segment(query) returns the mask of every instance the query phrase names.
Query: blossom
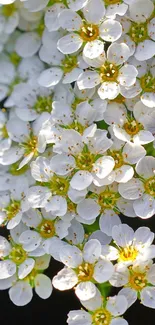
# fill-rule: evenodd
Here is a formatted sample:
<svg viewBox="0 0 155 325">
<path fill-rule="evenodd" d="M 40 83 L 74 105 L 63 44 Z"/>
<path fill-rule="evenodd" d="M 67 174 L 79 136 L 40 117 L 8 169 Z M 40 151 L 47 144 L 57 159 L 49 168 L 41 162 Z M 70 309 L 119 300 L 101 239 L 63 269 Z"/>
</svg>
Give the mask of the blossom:
<svg viewBox="0 0 155 325">
<path fill-rule="evenodd" d="M 127 298 L 129 305 L 131 305 L 135 302 L 138 297 L 143 305 L 151 308 L 155 308 L 154 298 L 155 292 L 154 284 L 155 286 L 154 278 L 153 274 L 154 274 L 155 265 L 153 264 L 152 260 L 151 260 L 141 263 L 134 263 L 132 267 L 123 266 L 123 267 L 116 264 L 115 267 L 115 272 L 113 276 L 110 280 L 110 283 L 114 286 L 118 287 L 122 286 L 124 287 L 118 294 L 123 295 Z"/>
<path fill-rule="evenodd" d="M 93 324 L 97 325 L 99 323 L 101 324 L 114 325 L 118 323 L 122 325 L 126 325 L 128 324 L 126 320 L 125 320 L 121 317 L 128 307 L 128 303 L 126 297 L 122 294 L 116 296 L 110 297 L 106 300 L 104 306 L 100 294 L 99 294 L 94 298 L 93 298 L 85 303 L 83 300 L 82 303 L 88 310 L 89 308 L 89 312 L 88 312 L 84 310 L 79 310 L 71 311 L 69 312 L 67 321 L 69 325 L 75 325 L 78 320 L 78 325 L 83 325 L 87 323 L 89 325 Z"/>
<path fill-rule="evenodd" d="M 77 83 L 80 89 L 91 88 L 95 87 L 101 83 L 101 85 L 98 91 L 99 96 L 103 99 L 112 99 L 116 98 L 119 94 L 123 95 L 122 91 L 124 87 L 130 87 L 135 83 L 138 72 L 134 66 L 126 64 L 126 60 L 130 57 L 130 51 L 128 46 L 124 43 L 119 44 L 115 42 L 110 45 L 107 51 L 107 55 L 103 52 L 99 58 L 95 59 L 91 59 L 90 66 L 94 67 L 93 71 L 88 69 L 86 72 L 82 73 L 78 79 Z M 88 59 L 86 62 L 88 63 Z"/>
<path fill-rule="evenodd" d="M 111 277 L 113 273 L 113 267 L 112 263 L 107 260 L 100 260 L 101 249 L 101 245 L 99 241 L 95 239 L 90 239 L 84 246 L 82 251 L 75 246 L 65 245 L 60 253 L 60 257 L 61 261 L 66 265 L 53 279 L 53 286 L 61 291 L 70 289 L 76 285 L 75 292 L 79 299 L 83 300 L 87 300 L 93 298 L 96 293 L 96 285 L 92 282 L 93 278 L 97 283 L 102 283 L 108 281 Z"/>
</svg>

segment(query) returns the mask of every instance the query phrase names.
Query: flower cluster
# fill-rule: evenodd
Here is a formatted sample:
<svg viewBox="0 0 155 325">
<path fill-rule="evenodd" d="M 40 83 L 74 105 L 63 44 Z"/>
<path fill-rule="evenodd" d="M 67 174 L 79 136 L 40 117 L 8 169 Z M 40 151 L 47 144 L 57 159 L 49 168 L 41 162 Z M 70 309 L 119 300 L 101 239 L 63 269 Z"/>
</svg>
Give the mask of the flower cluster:
<svg viewBox="0 0 155 325">
<path fill-rule="evenodd" d="M 68 313 L 68 325 L 128 325 L 127 321 L 122 317 L 126 310 L 138 299 L 146 307 L 155 308 L 155 265 L 153 261 L 155 257 L 154 233 L 147 227 L 141 226 L 135 231 L 128 225 L 128 218 L 148 219 L 155 214 L 155 2 L 151 0 L 0 0 L 0 99 L 1 103 L 0 120 L 0 225 L 7 228 L 8 239 L 0 235 L 0 290 L 9 289 L 9 297 L 16 306 L 24 306 L 32 300 L 33 290 L 43 299 L 49 298 L 54 287 L 61 291 L 73 288 L 83 308 Z M 51 257 L 63 264 L 62 270 L 51 279 L 44 273 L 49 266 Z M 111 286 L 121 288 L 116 296 L 109 296 Z M 121 215 L 126 216 L 126 223 L 122 223 Z"/>
</svg>

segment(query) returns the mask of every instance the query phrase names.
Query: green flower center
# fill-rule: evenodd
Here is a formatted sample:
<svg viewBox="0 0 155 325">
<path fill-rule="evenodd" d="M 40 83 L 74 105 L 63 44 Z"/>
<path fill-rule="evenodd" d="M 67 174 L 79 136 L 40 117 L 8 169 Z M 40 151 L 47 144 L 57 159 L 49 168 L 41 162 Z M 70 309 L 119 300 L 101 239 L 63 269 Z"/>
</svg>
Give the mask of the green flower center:
<svg viewBox="0 0 155 325">
<path fill-rule="evenodd" d="M 54 236 L 55 232 L 54 222 L 50 220 L 43 220 L 39 226 L 38 227 L 39 232 L 42 237 L 45 238 L 50 238 Z"/>
<path fill-rule="evenodd" d="M 96 325 L 109 325 L 111 322 L 111 313 L 107 310 L 103 308 L 96 310 L 92 317 L 93 317 L 93 324 Z"/>
<path fill-rule="evenodd" d="M 50 181 L 49 186 L 49 187 L 54 195 L 60 195 L 65 196 L 67 194 L 69 187 L 69 181 L 66 179 L 62 177 L 58 177 L 57 175 L 54 175 Z"/>
<path fill-rule="evenodd" d="M 11 220 L 13 218 L 19 213 L 20 209 L 20 201 L 14 201 L 12 200 L 10 204 L 5 208 L 2 210 L 6 212 L 8 220 Z"/>
<path fill-rule="evenodd" d="M 2 16 L 3 14 L 4 16 L 9 18 L 15 11 L 16 9 L 14 4 L 10 4 L 8 5 L 3 5 L 1 8 L 2 12 Z"/>
<path fill-rule="evenodd" d="M 21 58 L 16 52 L 12 52 L 9 54 L 9 58 L 12 63 L 17 66 L 21 60 Z"/>
<path fill-rule="evenodd" d="M 133 135 L 133 136 L 137 134 L 140 130 L 143 130 L 143 128 L 142 124 L 137 122 L 137 121 L 133 119 L 129 121 L 124 124 L 123 127 L 125 130 L 129 135 Z"/>
<path fill-rule="evenodd" d="M 120 4 L 124 1 L 120 0 L 104 0 L 104 2 L 106 6 L 116 4 Z"/>
<path fill-rule="evenodd" d="M 147 284 L 146 274 L 144 273 L 136 272 L 132 272 L 130 275 L 129 282 L 129 286 L 137 291 L 141 291 Z"/>
<path fill-rule="evenodd" d="M 118 200 L 119 196 L 119 194 L 115 192 L 109 191 L 105 191 L 101 193 L 100 193 L 98 197 L 98 204 L 102 207 L 103 211 L 105 209 L 111 209 L 115 208 L 117 200 Z"/>
<path fill-rule="evenodd" d="M 147 180 L 146 181 L 144 185 L 145 189 L 145 192 L 150 195 L 154 197 L 155 197 L 155 176 L 153 177 L 152 177 Z"/>
<path fill-rule="evenodd" d="M 105 82 L 109 82 L 107 81 L 114 82 L 118 79 L 117 78 L 119 73 L 119 68 L 114 64 L 109 62 L 105 62 L 105 63 L 100 69 L 100 76 L 102 81 Z"/>
<path fill-rule="evenodd" d="M 1 134 L 3 138 L 9 138 L 6 126 L 5 124 L 0 130 Z"/>
<path fill-rule="evenodd" d="M 120 168 L 124 163 L 124 161 L 122 153 L 119 151 L 109 151 L 109 152 L 111 156 L 111 158 L 112 156 L 115 162 L 115 166 L 114 169 Z"/>
<path fill-rule="evenodd" d="M 33 107 L 36 111 L 38 113 L 46 112 L 51 113 L 52 107 L 52 97 L 50 96 L 46 97 L 38 96 L 37 100 L 34 106 Z"/>
<path fill-rule="evenodd" d="M 13 247 L 9 256 L 10 259 L 18 265 L 19 265 L 25 261 L 27 257 L 27 253 L 22 247 L 18 245 L 18 246 Z"/>
<path fill-rule="evenodd" d="M 144 76 L 140 78 L 140 83 L 141 87 L 144 92 L 151 92 L 155 93 L 155 79 L 150 72 L 144 75 Z"/>
<path fill-rule="evenodd" d="M 65 72 L 63 73 L 68 73 L 72 71 L 73 69 L 77 67 L 77 57 L 75 56 L 68 56 L 70 55 L 66 56 L 65 57 L 61 62 L 61 64 L 62 70 Z"/>
<path fill-rule="evenodd" d="M 84 40 L 82 41 L 90 42 L 98 38 L 99 34 L 99 29 L 97 25 L 91 24 L 86 24 L 82 26 L 80 32 L 80 37 Z"/>
<path fill-rule="evenodd" d="M 148 22 L 142 23 L 137 23 L 133 22 L 131 25 L 129 32 L 129 34 L 131 38 L 135 43 L 139 43 L 144 41 L 145 40 L 149 38 L 148 34 L 147 23 Z"/>
<path fill-rule="evenodd" d="M 19 161 L 15 163 L 11 165 L 10 165 L 9 169 L 9 173 L 15 176 L 21 175 L 25 173 L 29 168 L 28 165 L 26 165 L 20 169 L 18 171 L 19 165 Z"/>
<path fill-rule="evenodd" d="M 86 170 L 91 171 L 93 166 L 93 164 L 95 161 L 95 156 L 92 152 L 91 154 L 88 150 L 88 152 L 83 152 L 79 153 L 79 155 L 75 157 L 76 163 L 77 168 L 81 170 Z"/>
<path fill-rule="evenodd" d="M 25 152 L 24 156 L 26 156 L 33 152 L 36 157 L 38 155 L 37 148 L 37 136 L 34 136 L 32 133 L 27 140 L 26 142 L 20 144 L 20 146 L 24 148 Z"/>
<path fill-rule="evenodd" d="M 129 247 L 122 248 L 119 253 L 119 261 L 134 261 L 136 258 L 138 254 L 138 253 L 137 249 L 133 246 L 127 246 Z"/>
<path fill-rule="evenodd" d="M 88 281 L 92 279 L 94 271 L 94 266 L 91 264 L 87 263 L 83 263 L 83 264 L 79 266 L 77 270 L 78 276 L 79 281 Z"/>
<path fill-rule="evenodd" d="M 70 129 L 74 129 L 75 130 L 81 134 L 83 134 L 84 131 L 86 127 L 85 127 L 79 123 L 75 120 L 74 121 L 71 125 L 70 123 L 69 127 Z"/>
</svg>

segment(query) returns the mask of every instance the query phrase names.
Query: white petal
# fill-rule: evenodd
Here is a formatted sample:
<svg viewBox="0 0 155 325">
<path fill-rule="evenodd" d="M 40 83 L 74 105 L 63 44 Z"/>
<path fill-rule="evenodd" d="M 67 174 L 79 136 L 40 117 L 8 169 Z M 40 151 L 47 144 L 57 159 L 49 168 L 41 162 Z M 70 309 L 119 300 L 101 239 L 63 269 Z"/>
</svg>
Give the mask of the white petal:
<svg viewBox="0 0 155 325">
<path fill-rule="evenodd" d="M 134 171 L 133 167 L 132 167 L 128 165 L 124 165 L 119 168 L 115 170 L 115 175 L 116 173 L 115 180 L 116 182 L 121 183 L 125 183 L 129 181 L 131 178 L 132 180 L 133 174 L 134 176 Z"/>
<path fill-rule="evenodd" d="M 39 77 L 38 80 L 39 85 L 45 87 L 49 87 L 57 85 L 61 79 L 63 75 L 63 71 L 60 68 L 54 67 L 47 69 L 42 72 Z"/>
<path fill-rule="evenodd" d="M 155 45 L 154 41 L 149 40 L 145 40 L 144 42 L 139 43 L 137 47 L 135 52 L 135 56 L 137 60 L 142 61 L 147 60 L 151 58 L 155 55 Z"/>
<path fill-rule="evenodd" d="M 110 324 L 111 325 L 128 325 L 128 323 L 125 319 L 118 317 L 113 319 L 112 320 Z"/>
<path fill-rule="evenodd" d="M 105 14 L 105 7 L 103 2 L 101 1 L 103 0 L 89 0 L 85 7 L 84 6 L 83 12 L 86 19 L 89 23 L 99 24 L 100 22 L 103 18 Z"/>
<path fill-rule="evenodd" d="M 65 245 L 60 252 L 60 258 L 63 263 L 67 266 L 73 268 L 75 268 L 79 266 L 82 262 L 82 254 L 80 250 L 80 249 L 75 246 L 67 245 Z"/>
<path fill-rule="evenodd" d="M 82 45 L 83 42 L 82 41 L 78 35 L 74 33 L 70 33 L 58 40 L 57 46 L 58 50 L 64 54 L 70 54 L 74 53 L 79 50 Z"/>
<path fill-rule="evenodd" d="M 90 172 L 82 170 L 81 170 L 77 172 L 76 173 L 72 178 L 70 182 L 70 184 L 72 188 L 81 191 L 79 190 L 83 190 L 87 188 L 92 182 L 93 178 Z"/>
<path fill-rule="evenodd" d="M 128 306 L 127 300 L 124 296 L 118 295 L 120 296 L 109 297 L 106 308 L 107 308 L 108 312 L 109 310 L 113 316 L 118 316 L 123 314 L 126 310 Z"/>
<path fill-rule="evenodd" d="M 37 246 L 38 248 L 41 242 L 41 239 L 40 234 L 35 231 L 32 230 L 28 230 L 24 232 L 20 235 L 19 241 L 22 245 L 25 250 L 29 252 L 30 252 L 37 248 Z"/>
<path fill-rule="evenodd" d="M 143 305 L 151 308 L 155 309 L 155 287 L 148 287 L 144 288 L 141 292 L 141 301 Z"/>
<path fill-rule="evenodd" d="M 72 288 L 77 284 L 78 280 L 76 273 L 71 269 L 67 268 L 63 268 L 56 276 L 55 275 L 52 282 L 54 287 L 57 289 L 62 291 L 71 289 Z"/>
<path fill-rule="evenodd" d="M 77 310 L 75 311 L 70 311 L 68 315 L 67 323 L 70 325 L 91 325 L 92 323 L 92 319 L 91 315 L 87 312 L 83 310 Z"/>
<path fill-rule="evenodd" d="M 134 305 L 134 303 L 137 299 L 137 292 L 134 290 L 130 288 L 124 288 L 120 290 L 118 294 L 118 295 L 122 295 L 125 296 L 128 302 L 128 309 L 133 303 Z"/>
<path fill-rule="evenodd" d="M 117 65 L 119 65 L 123 63 L 128 59 L 130 55 L 130 51 L 128 46 L 124 43 L 115 43 L 110 45 L 107 52 L 107 56 L 109 61 L 115 63 Z"/>
<path fill-rule="evenodd" d="M 44 208 L 51 195 L 51 193 L 49 189 L 45 187 L 39 186 L 33 186 L 35 187 L 31 187 L 28 192 L 27 197 L 29 203 L 32 208 Z"/>
<path fill-rule="evenodd" d="M 31 272 L 34 267 L 35 263 L 35 260 L 31 258 L 27 258 L 23 263 L 19 265 L 18 271 L 18 275 L 19 279 L 23 279 L 24 278 Z"/>
<path fill-rule="evenodd" d="M 96 239 L 92 239 L 88 241 L 85 245 L 83 251 L 83 257 L 85 261 L 91 264 L 95 263 L 99 258 L 101 254 L 101 246 L 100 242 Z"/>
<path fill-rule="evenodd" d="M 77 84 L 80 90 L 89 88 L 87 89 L 91 88 L 90 89 L 95 87 L 96 86 L 100 83 L 100 77 L 98 73 L 94 71 L 86 71 L 82 73 L 79 77 L 77 81 Z"/>
<path fill-rule="evenodd" d="M 153 197 L 147 194 L 145 194 L 139 199 L 134 201 L 133 206 L 135 212 L 137 216 L 141 217 L 143 219 L 147 219 L 153 216 L 155 212 L 155 201 Z"/>
<path fill-rule="evenodd" d="M 119 192 L 122 196 L 123 198 L 131 200 L 139 199 L 142 195 L 144 190 L 143 185 L 143 184 L 139 179 L 133 178 L 131 180 L 126 183 L 120 183 L 118 188 Z"/>
<path fill-rule="evenodd" d="M 33 32 L 28 32 L 20 35 L 17 40 L 16 43 L 15 49 L 18 55 L 24 58 L 29 57 L 30 57 L 36 53 L 39 49 L 41 45 L 41 39 L 39 35 L 37 33 Z"/>
<path fill-rule="evenodd" d="M 52 292 L 52 286 L 51 281 L 49 277 L 43 274 L 38 274 L 35 278 L 34 282 L 35 284 L 35 291 L 38 295 L 40 297 L 43 299 L 45 299 L 49 298 Z"/>
<path fill-rule="evenodd" d="M 18 281 L 9 291 L 9 296 L 11 301 L 17 306 L 24 306 L 30 302 L 32 298 L 33 294 L 31 286 L 25 281 Z"/>
<path fill-rule="evenodd" d="M 130 143 L 126 143 L 123 149 L 123 154 L 125 158 L 124 160 L 130 164 L 134 164 L 138 162 L 139 160 L 145 156 L 146 152 L 146 150 L 140 145 L 134 143 L 128 142 Z"/>
<path fill-rule="evenodd" d="M 112 232 L 112 236 L 114 240 L 117 244 L 118 245 L 122 247 L 130 246 L 133 240 L 134 236 L 134 232 L 132 228 L 125 224 L 122 224 L 118 226 L 114 226 Z"/>
<path fill-rule="evenodd" d="M 53 156 L 50 162 L 50 166 L 53 172 L 57 174 L 58 175 L 62 175 L 60 176 L 66 175 L 70 172 L 75 168 L 75 159 L 71 156 L 66 155 L 64 154 L 61 154 Z"/>
<path fill-rule="evenodd" d="M 100 26 L 100 37 L 106 41 L 109 42 L 113 42 L 120 38 L 120 37 L 122 33 L 122 28 L 121 24 L 117 21 L 110 19 L 106 19 Z"/>
<path fill-rule="evenodd" d="M 64 9 L 66 10 L 61 11 L 59 15 L 59 19 L 61 27 L 66 30 L 71 32 L 79 30 L 82 24 L 82 20 L 78 13 L 74 12 L 73 11 L 69 9 Z"/>
<path fill-rule="evenodd" d="M 118 225 L 122 222 L 121 221 L 118 215 L 112 210 L 106 210 L 101 216 L 99 221 L 99 225 L 102 232 L 109 236 L 113 235 L 112 234 L 112 232 L 113 226 Z"/>
<path fill-rule="evenodd" d="M 119 86 L 116 82 L 103 82 L 101 86 L 98 90 L 98 93 L 101 99 L 106 99 L 106 98 L 111 100 L 117 97 L 120 91 Z"/>
<path fill-rule="evenodd" d="M 87 220 L 96 219 L 97 215 L 98 216 L 100 212 L 100 206 L 95 202 L 96 201 L 90 198 L 86 199 L 85 199 L 80 202 L 77 206 L 77 212 L 82 218 Z"/>
<path fill-rule="evenodd" d="M 102 41 L 98 40 L 95 40 L 91 42 L 88 42 L 85 46 L 83 51 L 84 55 L 90 59 L 92 59 L 96 58 L 100 55 L 101 55 L 104 49 L 104 43 Z"/>
<path fill-rule="evenodd" d="M 90 299 L 94 297 L 96 293 L 96 287 L 92 282 L 88 281 L 84 282 L 82 282 L 77 285 L 75 291 L 75 293 L 79 299 L 85 301 L 83 300 L 87 300 Z"/>
<path fill-rule="evenodd" d="M 110 174 L 113 169 L 115 165 L 115 163 L 114 159 L 110 156 L 105 156 L 100 158 L 94 163 L 93 170 L 93 171 L 98 178 L 102 179 L 106 177 Z"/>
<path fill-rule="evenodd" d="M 110 261 L 104 260 L 100 260 L 102 261 L 98 261 L 96 265 L 95 265 L 93 277 L 98 283 L 102 283 L 107 281 L 111 278 L 114 271 L 114 267 L 112 263 Z"/>
<path fill-rule="evenodd" d="M 151 177 L 154 176 L 155 164 L 155 158 L 151 156 L 147 156 L 140 160 L 136 166 L 136 172 L 142 177 L 146 179 Z"/>
<path fill-rule="evenodd" d="M 65 198 L 61 196 L 56 195 L 52 197 L 48 202 L 47 204 L 46 202 L 45 209 L 48 212 L 52 211 L 50 212 L 55 216 L 60 216 L 60 217 L 66 214 L 67 210 L 67 205 L 66 198 Z"/>
<path fill-rule="evenodd" d="M 119 71 L 119 75 L 118 79 L 121 85 L 127 87 L 129 87 L 133 85 L 136 81 L 136 76 L 138 75 L 138 71 L 137 70 L 133 65 L 125 64 Z"/>
<path fill-rule="evenodd" d="M 10 277 L 15 274 L 16 270 L 16 265 L 13 261 L 7 260 L 3 260 L 5 261 L 0 261 L 0 279 L 5 279 Z"/>
</svg>

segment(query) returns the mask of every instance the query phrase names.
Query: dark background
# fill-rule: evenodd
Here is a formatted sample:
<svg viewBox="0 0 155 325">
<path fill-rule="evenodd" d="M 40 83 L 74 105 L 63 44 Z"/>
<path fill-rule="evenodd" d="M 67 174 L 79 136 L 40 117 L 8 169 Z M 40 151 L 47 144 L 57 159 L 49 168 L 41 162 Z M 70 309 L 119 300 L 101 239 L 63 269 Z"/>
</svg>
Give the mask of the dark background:
<svg viewBox="0 0 155 325">
<path fill-rule="evenodd" d="M 0 291 L 0 323 L 4 325 L 10 325 L 10 323 L 17 325 L 32 325 L 30 324 L 39 325 L 49 324 L 54 325 L 65 325 L 66 323 L 67 315 L 69 311 L 81 308 L 80 304 L 74 293 L 74 290 L 70 290 L 65 292 L 61 292 L 55 289 L 54 289 L 52 294 L 50 298 L 46 300 L 41 299 L 34 293 L 33 299 L 27 306 L 23 307 L 18 307 L 14 305 L 10 300 L 8 295 L 8 291 Z M 129 325 L 155 325 L 155 310 L 142 306 L 138 300 L 125 314 L 125 318 L 129 323 Z M 135 230 L 141 226 L 148 226 L 155 233 L 155 216 L 147 220 L 142 220 L 138 218 L 130 219 L 132 218 L 122 217 L 122 222 L 131 225 Z M 51 279 L 62 267 L 62 265 L 52 259 L 50 266 L 46 273 Z M 4 236 L 4 231 L 0 230 L 0 234 Z M 116 293 L 115 288 L 112 293 L 112 295 Z"/>
</svg>

